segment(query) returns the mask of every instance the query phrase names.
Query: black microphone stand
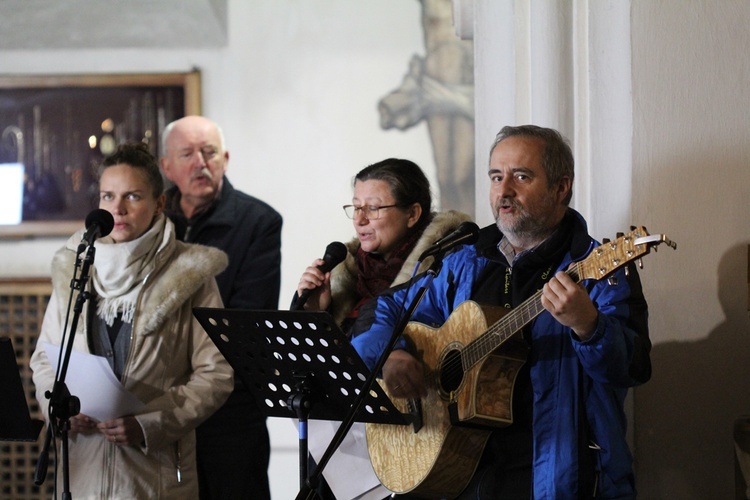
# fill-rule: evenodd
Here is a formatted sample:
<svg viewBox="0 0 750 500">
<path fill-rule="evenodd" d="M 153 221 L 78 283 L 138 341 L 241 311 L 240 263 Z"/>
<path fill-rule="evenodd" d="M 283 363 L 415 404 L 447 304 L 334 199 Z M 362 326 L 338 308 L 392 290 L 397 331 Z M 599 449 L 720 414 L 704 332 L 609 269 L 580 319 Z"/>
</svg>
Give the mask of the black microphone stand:
<svg viewBox="0 0 750 500">
<path fill-rule="evenodd" d="M 62 450 L 61 455 L 63 475 L 63 486 L 62 499 L 67 500 L 72 498 L 70 490 L 68 444 L 69 440 L 70 418 L 76 416 L 80 411 L 80 400 L 75 396 L 71 395 L 65 383 L 66 376 L 74 342 L 75 334 L 85 301 L 90 298 L 90 292 L 84 290 L 89 280 L 89 272 L 95 257 L 95 249 L 93 242 L 87 246 L 85 258 L 80 263 L 81 273 L 78 279 L 73 275 L 70 285 L 72 297 L 73 291 L 78 290 L 78 295 L 75 302 L 73 316 L 67 336 L 63 334 L 62 338 L 61 355 L 63 359 L 58 368 L 52 391 L 46 391 L 45 396 L 50 400 L 49 407 L 49 424 L 45 440 L 35 472 L 35 484 L 40 485 L 44 482 L 47 471 L 48 455 L 51 442 L 54 438 L 53 434 L 59 430 L 62 442 Z M 82 242 L 78 248 L 76 260 L 76 270 L 79 265 L 80 255 L 85 246 Z"/>
<path fill-rule="evenodd" d="M 417 291 L 411 303 L 392 333 L 387 346 L 381 354 L 377 362 L 364 383 L 363 387 L 357 396 L 322 457 L 314 470 L 309 476 L 306 482 L 297 495 L 295 500 L 313 500 L 323 471 L 335 452 L 338 448 L 355 421 L 355 417 L 374 384 L 377 377 L 381 372 L 385 362 L 401 336 L 416 309 L 433 280 L 439 273 L 442 266 L 442 254 L 437 254 L 427 271 L 425 281 Z"/>
</svg>

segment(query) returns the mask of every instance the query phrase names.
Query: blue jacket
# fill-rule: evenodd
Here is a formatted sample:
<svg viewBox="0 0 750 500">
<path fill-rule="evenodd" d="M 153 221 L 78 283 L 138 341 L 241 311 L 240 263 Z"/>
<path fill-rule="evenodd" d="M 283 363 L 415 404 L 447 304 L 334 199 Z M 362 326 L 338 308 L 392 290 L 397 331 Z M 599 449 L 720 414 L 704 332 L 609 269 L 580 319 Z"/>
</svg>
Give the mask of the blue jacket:
<svg viewBox="0 0 750 500">
<path fill-rule="evenodd" d="M 650 373 L 647 309 L 636 270 L 631 264 L 627 277 L 622 268 L 613 275 L 618 281 L 610 285 L 607 280 L 584 280 L 583 284 L 599 310 L 598 324 L 594 336 L 585 342 L 580 342 L 570 329 L 558 323 L 546 310 L 531 322 L 529 364 L 533 405 L 532 417 L 533 451 L 533 494 L 536 499 L 578 498 L 578 487 L 579 401 L 581 396 L 590 430 L 589 436 L 601 447 L 596 466 L 599 474 L 598 498 L 635 498 L 635 488 L 631 454 L 626 441 L 626 419 L 623 407 L 627 389 L 648 380 Z M 440 273 L 431 283 L 411 320 L 437 327 L 443 324 L 460 303 L 473 298 L 475 286 L 489 266 L 498 264 L 507 267 L 508 263 L 496 247 L 502 236 L 494 225 L 483 229 L 478 244 L 465 246 L 444 258 Z M 368 366 L 373 368 L 398 320 L 397 313 L 406 293 L 407 306 L 426 276 L 410 288 L 401 287 L 379 297 L 371 310 L 364 312 L 354 331 L 353 345 Z M 587 233 L 585 220 L 576 212 L 569 208 L 570 245 L 556 269 L 565 270 L 571 262 L 584 259 L 597 244 Z M 396 347 L 405 348 L 403 341 Z"/>
</svg>

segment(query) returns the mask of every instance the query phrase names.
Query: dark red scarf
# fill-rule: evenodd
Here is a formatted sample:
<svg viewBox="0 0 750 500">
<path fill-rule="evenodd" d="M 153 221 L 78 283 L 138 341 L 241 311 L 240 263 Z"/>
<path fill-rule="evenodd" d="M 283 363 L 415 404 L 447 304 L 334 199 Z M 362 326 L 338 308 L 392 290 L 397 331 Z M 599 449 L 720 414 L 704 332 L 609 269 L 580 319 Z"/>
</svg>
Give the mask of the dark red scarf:
<svg viewBox="0 0 750 500">
<path fill-rule="evenodd" d="M 356 258 L 358 269 L 358 277 L 356 289 L 360 299 L 348 316 L 352 320 L 357 317 L 361 306 L 366 302 L 390 287 L 421 236 L 429 221 L 422 224 L 409 235 L 400 247 L 393 251 L 388 259 L 384 259 L 382 255 L 363 251 L 361 247 L 357 251 Z"/>
</svg>

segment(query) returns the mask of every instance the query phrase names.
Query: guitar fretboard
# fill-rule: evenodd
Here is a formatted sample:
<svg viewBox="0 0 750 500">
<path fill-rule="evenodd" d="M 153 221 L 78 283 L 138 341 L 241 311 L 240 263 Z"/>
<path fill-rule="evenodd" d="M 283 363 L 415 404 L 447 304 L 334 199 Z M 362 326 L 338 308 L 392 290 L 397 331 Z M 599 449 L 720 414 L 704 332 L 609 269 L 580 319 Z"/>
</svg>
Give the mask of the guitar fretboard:
<svg viewBox="0 0 750 500">
<path fill-rule="evenodd" d="M 541 302 L 542 291 L 538 290 L 532 296 L 492 325 L 488 330 L 466 346 L 461 352 L 461 360 L 464 371 L 468 371 L 492 352 L 545 310 Z M 580 263 L 576 262 L 565 272 L 576 281 L 579 281 L 580 271 Z"/>
</svg>

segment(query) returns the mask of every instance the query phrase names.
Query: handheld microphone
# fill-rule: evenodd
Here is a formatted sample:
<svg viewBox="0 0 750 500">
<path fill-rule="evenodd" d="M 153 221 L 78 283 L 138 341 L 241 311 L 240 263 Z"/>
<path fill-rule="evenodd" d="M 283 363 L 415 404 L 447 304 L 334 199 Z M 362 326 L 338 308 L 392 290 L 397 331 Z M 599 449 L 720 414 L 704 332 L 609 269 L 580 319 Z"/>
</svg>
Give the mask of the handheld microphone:
<svg viewBox="0 0 750 500">
<path fill-rule="evenodd" d="M 96 239 L 107 235 L 114 229 L 114 219 L 109 211 L 102 209 L 95 209 L 87 215 L 85 222 L 86 230 L 82 238 L 81 244 L 85 242 L 88 246 L 92 245 Z"/>
<path fill-rule="evenodd" d="M 335 267 L 345 259 L 348 251 L 346 246 L 340 242 L 336 241 L 331 243 L 327 246 L 323 257 L 324 263 L 316 267 L 324 273 L 330 272 Z M 293 301 L 292 310 L 301 310 L 304 304 L 308 300 L 309 296 L 318 288 L 306 289 L 298 296 L 296 301 Z"/>
<path fill-rule="evenodd" d="M 418 260 L 421 261 L 430 256 L 444 255 L 448 251 L 457 246 L 463 244 L 472 244 L 477 241 L 479 234 L 479 227 L 473 222 L 465 221 L 454 231 L 438 241 L 431 246 L 422 253 Z"/>
</svg>

